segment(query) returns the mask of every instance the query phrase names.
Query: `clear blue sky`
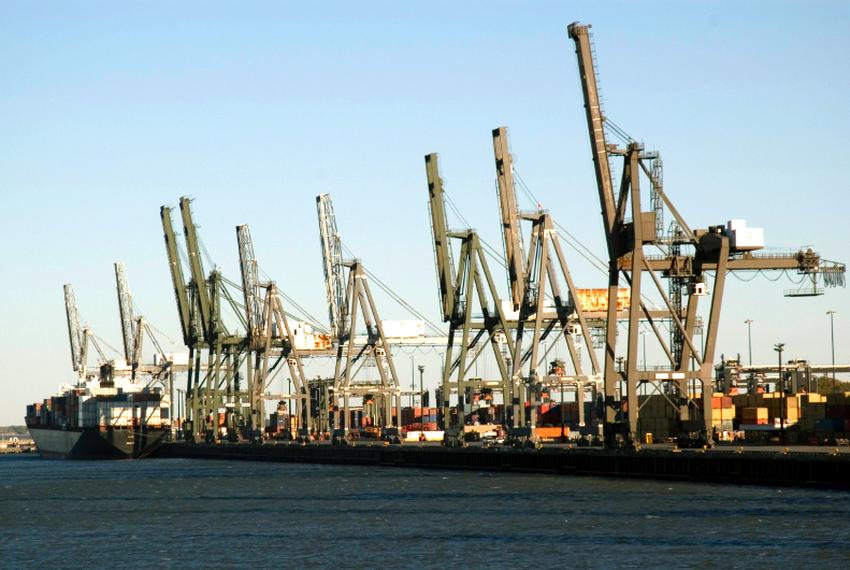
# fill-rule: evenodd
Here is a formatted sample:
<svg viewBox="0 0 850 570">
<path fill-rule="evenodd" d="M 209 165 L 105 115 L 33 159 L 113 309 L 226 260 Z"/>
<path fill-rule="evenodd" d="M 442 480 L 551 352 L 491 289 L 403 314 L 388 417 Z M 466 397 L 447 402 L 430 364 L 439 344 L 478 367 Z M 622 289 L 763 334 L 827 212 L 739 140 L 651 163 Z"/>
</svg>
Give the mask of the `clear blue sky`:
<svg viewBox="0 0 850 570">
<path fill-rule="evenodd" d="M 739 217 L 762 228 L 771 247 L 813 245 L 827 258 L 847 261 L 850 178 L 844 146 L 850 127 L 850 6 L 845 2 L 327 2 L 323 3 L 205 2 L 6 2 L 0 5 L 0 187 L 2 199 L 3 276 L 0 289 L 0 424 L 21 423 L 25 404 L 52 394 L 61 382 L 72 379 L 61 286 L 72 282 L 85 320 L 116 347 L 121 343 L 111 262 L 123 259 L 138 308 L 156 325 L 177 339 L 178 327 L 157 210 L 186 193 L 196 198 L 195 211 L 207 249 L 226 274 L 238 277 L 234 225 L 250 222 L 260 264 L 295 298 L 321 317 L 325 311 L 314 196 L 332 193 L 343 239 L 373 270 L 422 311 L 439 318 L 422 155 L 439 151 L 447 189 L 466 217 L 494 246 L 499 244 L 490 129 L 507 124 L 517 168 L 536 196 L 565 226 L 601 256 L 604 246 L 573 46 L 565 29 L 574 19 L 593 24 L 607 115 L 665 157 L 665 188 L 691 225 L 701 227 Z M 731 279 L 721 325 L 719 353 L 747 352 L 745 318 L 752 318 L 755 361 L 774 362 L 773 342 L 786 342 L 786 356 L 829 361 L 828 309 L 835 309 L 838 360 L 850 361 L 850 298 L 846 289 L 830 290 L 825 297 L 791 300 L 781 295 L 792 284 L 759 277 L 747 284 Z M 576 255 L 569 257 L 580 286 L 604 286 L 605 278 Z M 384 318 L 408 318 L 401 308 L 382 302 Z"/>
</svg>

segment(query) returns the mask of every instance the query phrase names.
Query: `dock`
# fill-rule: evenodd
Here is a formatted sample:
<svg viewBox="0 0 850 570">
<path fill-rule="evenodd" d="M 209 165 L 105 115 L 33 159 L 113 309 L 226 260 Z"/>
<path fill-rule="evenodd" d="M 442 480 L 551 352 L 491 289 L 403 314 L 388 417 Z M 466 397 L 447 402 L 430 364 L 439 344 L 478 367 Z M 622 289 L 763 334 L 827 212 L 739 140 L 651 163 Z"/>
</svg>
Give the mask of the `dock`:
<svg viewBox="0 0 850 570">
<path fill-rule="evenodd" d="M 850 453 L 847 448 L 801 448 L 787 451 L 783 448 L 762 448 L 747 449 L 727 447 L 710 450 L 680 450 L 668 448 L 621 449 L 573 448 L 516 449 L 502 446 L 490 447 L 446 448 L 439 445 L 403 445 L 359 444 L 355 446 L 333 446 L 326 444 L 269 443 L 260 445 L 235 443 L 209 444 L 169 443 L 159 449 L 155 457 L 286 462 L 343 465 L 474 470 L 509 473 L 514 472 L 566 475 L 641 478 L 710 483 L 850 489 Z"/>
</svg>

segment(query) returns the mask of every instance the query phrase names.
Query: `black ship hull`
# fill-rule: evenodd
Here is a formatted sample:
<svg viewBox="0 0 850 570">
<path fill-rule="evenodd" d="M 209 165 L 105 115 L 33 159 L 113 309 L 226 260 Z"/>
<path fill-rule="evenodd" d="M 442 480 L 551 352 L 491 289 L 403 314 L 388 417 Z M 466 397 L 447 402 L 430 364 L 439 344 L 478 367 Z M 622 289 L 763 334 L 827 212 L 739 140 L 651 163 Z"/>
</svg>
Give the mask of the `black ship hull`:
<svg viewBox="0 0 850 570">
<path fill-rule="evenodd" d="M 72 428 L 66 429 L 30 426 L 29 431 L 42 457 L 54 459 L 125 459 L 145 457 L 155 450 L 164 440 L 168 430 L 160 429 L 146 429 L 140 432 L 122 428 L 102 429 L 96 427 L 88 428 Z"/>
</svg>

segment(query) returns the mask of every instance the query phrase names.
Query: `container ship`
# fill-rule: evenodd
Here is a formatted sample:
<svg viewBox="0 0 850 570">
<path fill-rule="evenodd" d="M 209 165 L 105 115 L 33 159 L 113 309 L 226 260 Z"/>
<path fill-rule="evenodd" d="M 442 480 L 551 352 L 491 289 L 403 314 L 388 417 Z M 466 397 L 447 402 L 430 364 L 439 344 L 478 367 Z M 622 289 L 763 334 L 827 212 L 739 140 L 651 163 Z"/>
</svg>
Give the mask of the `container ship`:
<svg viewBox="0 0 850 570">
<path fill-rule="evenodd" d="M 88 378 L 73 386 L 63 386 L 58 395 L 27 406 L 26 424 L 41 456 L 47 458 L 82 459 L 124 459 L 145 457 L 157 448 L 171 432 L 169 398 L 160 388 L 134 382 L 128 378 L 105 378 L 102 374 L 100 378 Z"/>
</svg>

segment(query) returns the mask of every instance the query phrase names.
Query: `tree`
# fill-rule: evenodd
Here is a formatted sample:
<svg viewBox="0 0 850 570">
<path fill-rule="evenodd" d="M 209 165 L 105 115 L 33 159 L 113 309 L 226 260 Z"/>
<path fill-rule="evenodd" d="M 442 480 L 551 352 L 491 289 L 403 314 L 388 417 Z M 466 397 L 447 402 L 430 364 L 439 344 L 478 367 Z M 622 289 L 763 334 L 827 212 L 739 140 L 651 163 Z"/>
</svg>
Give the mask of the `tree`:
<svg viewBox="0 0 850 570">
<path fill-rule="evenodd" d="M 821 376 L 817 378 L 817 392 L 821 394 L 826 394 L 838 392 L 845 392 L 850 391 L 850 382 L 836 379 L 835 383 L 834 383 L 831 375 L 827 376 Z"/>
</svg>

